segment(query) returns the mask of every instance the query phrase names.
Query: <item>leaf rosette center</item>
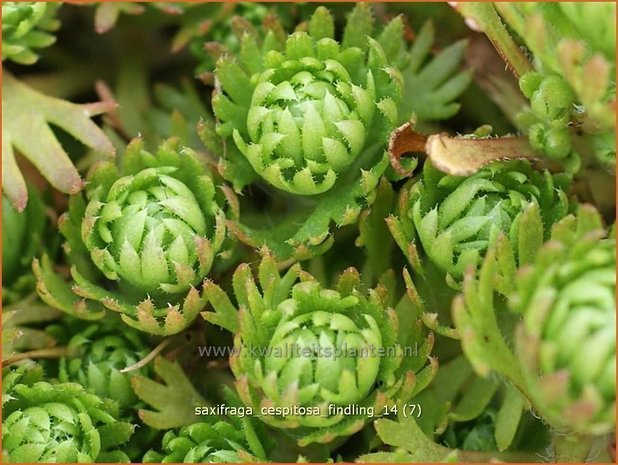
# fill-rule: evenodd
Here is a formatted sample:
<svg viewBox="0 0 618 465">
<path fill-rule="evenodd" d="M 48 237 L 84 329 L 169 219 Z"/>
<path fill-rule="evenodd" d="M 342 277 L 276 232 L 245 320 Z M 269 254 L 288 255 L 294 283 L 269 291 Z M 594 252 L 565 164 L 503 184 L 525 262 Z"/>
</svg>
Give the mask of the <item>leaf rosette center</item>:
<svg viewBox="0 0 618 465">
<path fill-rule="evenodd" d="M 358 310 L 359 299 L 353 296 L 341 297 L 336 291 L 324 290 L 314 292 L 315 283 L 303 283 L 293 288 L 293 298 L 279 304 L 285 316 L 276 328 L 268 348 L 269 355 L 260 362 L 258 379 L 266 393 L 274 387 L 272 383 L 276 379 L 277 397 L 285 394 L 286 390 L 298 388 L 298 403 L 303 406 L 321 406 L 325 403 L 343 405 L 360 402 L 368 395 L 377 379 L 380 366 L 380 359 L 377 349 L 382 347 L 382 336 L 377 323 L 371 315 L 366 314 L 356 320 L 343 313 L 321 310 L 332 306 L 334 301 L 344 311 Z M 317 299 L 324 301 L 315 307 L 310 301 Z M 266 376 L 262 376 L 262 367 Z"/>
<path fill-rule="evenodd" d="M 272 51 L 265 55 L 265 70 L 252 76 L 251 81 L 254 86 L 246 123 L 249 141 L 245 140 L 238 129 L 233 130 L 234 141 L 256 171 L 276 187 L 301 195 L 313 195 L 327 191 L 334 186 L 338 174 L 351 165 L 363 150 L 376 108 L 376 95 L 374 79 L 370 69 L 357 83 L 340 59 L 339 45 L 333 39 L 325 38 L 316 41 L 306 33 L 298 32 L 288 38 L 285 53 Z M 352 48 L 353 54 L 362 51 Z"/>
<path fill-rule="evenodd" d="M 170 293 L 186 291 L 204 276 L 204 243 L 208 229 L 212 228 L 203 212 L 203 208 L 194 194 L 183 182 L 171 176 L 178 169 L 166 166 L 146 169 L 135 175 L 121 177 L 112 185 L 107 194 L 92 200 L 87 207 L 85 220 L 82 224 L 82 233 L 85 243 L 89 245 L 93 262 L 109 279 L 116 280 L 120 279 L 145 292 L 157 293 L 161 290 Z"/>
<path fill-rule="evenodd" d="M 366 135 L 365 126 L 370 125 L 373 117 L 375 92 L 372 78 L 369 74 L 367 89 L 352 84 L 350 76 L 343 65 L 332 59 L 320 60 L 312 55 L 299 60 L 285 60 L 280 67 L 267 69 L 259 77 L 248 115 L 247 126 L 251 141 L 261 147 L 263 156 L 268 156 L 277 168 L 267 168 L 266 176 L 276 178 L 280 172 L 285 177 L 291 177 L 298 173 L 311 173 L 323 192 L 333 186 L 336 174 L 351 164 L 360 153 L 365 143 Z M 321 44 L 331 43 L 330 39 L 322 39 Z M 247 148 L 247 155 L 256 149 Z M 299 179 L 308 174 L 299 174 Z"/>
</svg>

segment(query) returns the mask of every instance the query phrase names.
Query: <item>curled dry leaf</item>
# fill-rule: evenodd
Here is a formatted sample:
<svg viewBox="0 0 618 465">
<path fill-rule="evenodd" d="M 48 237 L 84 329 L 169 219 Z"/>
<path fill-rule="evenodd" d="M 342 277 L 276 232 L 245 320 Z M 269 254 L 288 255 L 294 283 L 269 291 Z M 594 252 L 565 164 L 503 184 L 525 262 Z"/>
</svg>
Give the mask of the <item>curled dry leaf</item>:
<svg viewBox="0 0 618 465">
<path fill-rule="evenodd" d="M 522 159 L 541 161 L 546 168 L 556 168 L 543 159 L 541 155 L 532 149 L 527 139 L 523 137 L 510 136 L 490 138 L 481 138 L 466 136 L 453 136 L 443 133 L 427 136 L 415 131 L 413 122 L 407 122 L 392 132 L 389 142 L 389 156 L 392 167 L 399 175 L 408 176 L 412 173 L 403 167 L 400 160 L 406 153 L 423 153 L 432 160 L 435 167 L 447 174 L 458 176 L 466 176 L 476 172 L 491 162 L 499 160 Z"/>
</svg>

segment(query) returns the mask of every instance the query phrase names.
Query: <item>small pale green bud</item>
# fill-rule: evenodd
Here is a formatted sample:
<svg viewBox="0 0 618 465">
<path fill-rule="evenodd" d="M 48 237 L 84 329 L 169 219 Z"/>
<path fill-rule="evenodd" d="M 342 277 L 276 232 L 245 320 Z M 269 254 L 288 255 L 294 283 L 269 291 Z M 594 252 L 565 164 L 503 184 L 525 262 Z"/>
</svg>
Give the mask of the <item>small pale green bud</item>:
<svg viewBox="0 0 618 465">
<path fill-rule="evenodd" d="M 543 79 L 543 77 L 540 73 L 531 71 L 525 74 L 520 78 L 519 82 L 519 86 L 522 92 L 526 98 L 530 99 L 532 96 L 539 88 Z"/>
</svg>

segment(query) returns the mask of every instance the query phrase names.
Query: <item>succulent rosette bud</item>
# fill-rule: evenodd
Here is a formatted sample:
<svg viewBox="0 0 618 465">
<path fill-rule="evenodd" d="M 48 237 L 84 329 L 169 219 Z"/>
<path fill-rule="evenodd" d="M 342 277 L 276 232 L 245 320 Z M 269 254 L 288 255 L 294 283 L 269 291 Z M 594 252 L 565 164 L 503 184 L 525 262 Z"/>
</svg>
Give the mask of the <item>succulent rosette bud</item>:
<svg viewBox="0 0 618 465">
<path fill-rule="evenodd" d="M 378 287 L 365 294 L 361 291 L 360 279 L 357 270 L 349 269 L 341 275 L 334 289 L 326 289 L 296 264 L 281 277 L 272 258 L 267 254 L 259 266 L 259 290 L 248 265 L 242 264 L 234 274 L 233 281 L 237 303 L 237 308 L 217 285 L 209 284 L 206 294 L 215 311 L 203 313 L 206 319 L 236 333 L 234 351 L 229 363 L 236 378 L 237 391 L 244 403 L 254 409 L 267 424 L 288 430 L 303 446 L 314 442 L 327 443 L 360 430 L 370 417 L 384 414 L 386 408 L 406 402 L 428 383 L 435 365 L 426 366 L 433 339 L 421 337 L 420 326 L 413 325 L 403 334 L 399 332 L 397 312 L 388 306 L 386 289 Z M 343 412 L 345 407 L 357 410 Z"/>
<path fill-rule="evenodd" d="M 59 21 L 54 17 L 61 3 L 34 2 L 2 2 L 2 37 L 3 41 L 2 54 L 2 60 L 9 59 L 21 64 L 33 64 L 39 59 L 33 49 L 47 47 L 55 43 L 55 37 L 49 33 L 58 29 L 60 25 Z"/>
<path fill-rule="evenodd" d="M 143 458 L 142 463 L 237 463 L 258 460 L 247 451 L 247 442 L 244 432 L 226 421 L 220 421 L 213 424 L 207 423 L 197 423 L 184 427 L 179 430 L 170 430 L 165 433 L 162 440 L 162 452 L 157 452 L 153 450 L 148 451 Z"/>
<path fill-rule="evenodd" d="M 95 319 L 103 316 L 105 308 L 121 313 L 124 322 L 140 330 L 160 335 L 177 333 L 188 326 L 203 306 L 198 289 L 212 268 L 216 255 L 221 253 L 225 238 L 225 221 L 224 202 L 205 168 L 190 149 L 180 147 L 176 139 L 169 139 L 152 154 L 143 149 L 139 138 L 129 145 L 119 168 L 109 162 L 98 165 L 89 173 L 87 193 L 70 198 L 69 210 L 61 217 L 60 229 L 67 241 L 65 249 L 70 263 L 73 282 L 69 287 L 53 270 L 47 258 L 34 264 L 39 293 L 46 302 L 80 318 Z"/>
<path fill-rule="evenodd" d="M 54 462 L 65 463 L 105 461 L 129 461 L 127 456 L 115 449 L 128 441 L 133 432 L 133 425 L 118 421 L 118 413 L 114 405 L 106 402 L 97 396 L 86 392 L 83 387 L 75 383 L 52 384 L 41 381 L 34 382 L 31 376 L 25 374 L 19 369 L 3 377 L 3 414 L 2 437 L 3 449 L 9 462 Z"/>
<path fill-rule="evenodd" d="M 566 190 L 570 183 L 570 175 L 536 171 L 528 162 L 518 160 L 495 162 L 470 176 L 455 176 L 442 173 L 429 162 L 425 163 L 422 174 L 411 180 L 401 193 L 399 203 L 399 216 L 390 218 L 388 224 L 396 241 L 416 271 L 422 273 L 421 252 L 446 275 L 448 285 L 458 289 L 468 266 L 478 269 L 488 248 L 492 246 L 501 232 L 507 235 L 520 262 L 525 262 L 525 249 L 534 247 L 536 243 L 528 245 L 528 237 L 531 230 L 539 233 L 536 239 L 542 241 L 548 235 L 552 225 L 568 213 L 569 205 Z"/>
<path fill-rule="evenodd" d="M 142 334 L 129 328 L 121 328 L 116 325 L 99 325 L 93 324 L 73 336 L 67 345 L 71 355 L 60 360 L 58 377 L 60 382 L 77 382 L 96 395 L 117 401 L 122 410 L 136 407 L 138 400 L 131 386 L 131 378 L 137 374 L 148 375 L 148 370 L 143 368 L 127 373 L 120 371 L 137 363 L 145 357 L 149 351 Z"/>
<path fill-rule="evenodd" d="M 579 205 L 575 215 L 569 214 L 554 225 L 548 241 L 537 246 L 531 260 L 515 270 L 505 257 L 510 249 L 507 237 L 502 235 L 486 255 L 477 277 L 469 269 L 464 284 L 464 292 L 453 301 L 453 318 L 460 333 L 463 351 L 477 373 L 486 377 L 491 370 L 508 379 L 529 401 L 532 409 L 555 431 L 554 444 L 558 458 L 583 460 L 588 456 L 597 435 L 603 435 L 615 429 L 615 360 L 616 356 L 615 261 L 616 245 L 613 233 L 608 239 L 599 213 L 591 205 Z M 512 282 L 507 301 L 497 299 L 495 284 L 501 274 Z M 504 316 L 513 314 L 504 311 L 504 303 L 519 317 L 519 322 L 504 325 Z"/>
<path fill-rule="evenodd" d="M 255 38 L 246 37 L 239 61 L 223 57 L 217 67 L 221 90 L 214 98 L 214 108 L 220 122 L 217 131 L 224 136 L 233 136 L 234 143 L 258 174 L 274 187 L 296 194 L 315 195 L 330 190 L 338 177 L 355 161 L 369 142 L 372 131 L 388 129 L 395 123 L 396 106 L 401 90 L 392 79 L 384 51 L 378 42 L 368 37 L 362 47 L 341 45 L 334 40 L 333 18 L 323 9 L 317 9 L 310 32 L 297 32 L 289 36 L 283 45 L 276 43 L 272 32 L 265 40 L 264 48 L 260 51 Z M 231 80 L 231 71 L 242 73 Z M 256 54 L 247 55 L 254 47 Z M 230 107 L 237 110 L 233 114 Z"/>
<path fill-rule="evenodd" d="M 387 156 L 383 149 L 398 118 L 397 106 L 401 99 L 403 78 L 394 63 L 402 50 L 403 21 L 399 17 L 386 27 L 377 40 L 372 38 L 373 20 L 369 5 L 359 5 L 351 14 L 341 43 L 335 40 L 333 18 L 324 7 L 317 8 L 308 25 L 308 31 L 297 31 L 286 38 L 273 27 L 266 31 L 262 39 L 257 33 L 248 32 L 242 38 L 238 57 L 223 55 L 217 63 L 216 74 L 218 85 L 213 101 L 213 109 L 218 121 L 216 131 L 226 142 L 218 150 L 222 158 L 220 170 L 238 191 L 259 179 L 274 188 L 302 198 L 304 227 L 294 229 L 283 219 L 276 234 L 255 230 L 249 225 L 240 225 L 240 238 L 253 245 L 267 245 L 280 258 L 299 257 L 309 249 L 327 248 L 331 222 L 341 225 L 356 221 L 363 207 L 372 202 L 377 184 L 387 165 Z M 287 250 L 276 244 L 284 242 L 291 246 Z"/>
<path fill-rule="evenodd" d="M 613 431 L 615 427 L 616 379 L 616 248 L 615 237 L 605 238 L 602 230 L 596 230 L 579 237 L 556 237 L 544 245 L 534 263 L 521 269 L 517 282 L 517 290 L 510 302 L 512 309 L 522 314 L 523 320 L 516 333 L 515 346 L 529 394 L 532 398 L 536 409 L 550 425 L 562 431 L 596 435 Z"/>
</svg>

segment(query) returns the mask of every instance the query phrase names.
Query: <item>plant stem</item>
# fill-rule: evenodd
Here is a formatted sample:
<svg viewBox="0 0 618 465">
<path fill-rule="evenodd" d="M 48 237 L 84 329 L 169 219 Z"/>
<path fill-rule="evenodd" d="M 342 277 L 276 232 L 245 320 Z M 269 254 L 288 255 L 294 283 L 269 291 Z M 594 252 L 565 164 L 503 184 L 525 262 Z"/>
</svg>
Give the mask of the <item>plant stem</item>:
<svg viewBox="0 0 618 465">
<path fill-rule="evenodd" d="M 475 29 L 484 32 L 517 78 L 529 71 L 533 69 L 525 55 L 512 38 L 496 11 L 495 7 L 491 3 L 469 2 L 458 2 L 456 8 L 466 19 L 468 24 Z"/>
<path fill-rule="evenodd" d="M 71 353 L 69 347 L 53 347 L 55 348 L 39 349 L 17 354 L 7 359 L 2 361 L 2 366 L 5 367 L 22 360 L 28 359 L 51 358 L 59 358 L 67 356 Z"/>
</svg>

